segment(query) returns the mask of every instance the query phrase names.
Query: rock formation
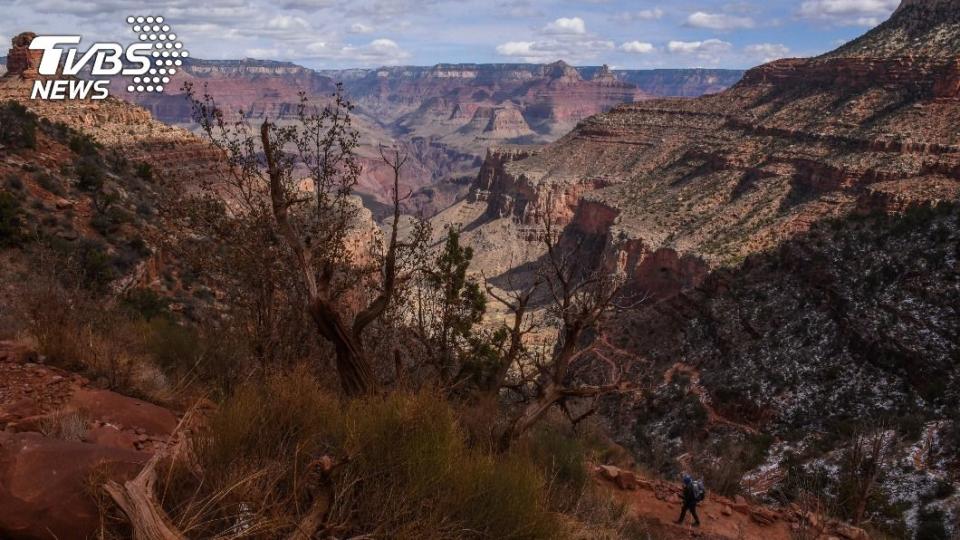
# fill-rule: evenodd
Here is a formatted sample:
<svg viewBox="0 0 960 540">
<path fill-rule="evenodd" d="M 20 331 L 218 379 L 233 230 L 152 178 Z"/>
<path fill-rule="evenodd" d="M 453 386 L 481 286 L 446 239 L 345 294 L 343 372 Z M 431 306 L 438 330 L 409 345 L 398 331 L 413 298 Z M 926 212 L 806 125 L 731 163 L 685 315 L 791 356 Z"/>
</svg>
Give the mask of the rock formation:
<svg viewBox="0 0 960 540">
<path fill-rule="evenodd" d="M 29 32 L 24 32 L 12 38 L 12 45 L 8 53 L 6 60 L 7 76 L 11 77 L 18 76 L 24 79 L 34 79 L 39 75 L 37 71 L 42 54 L 41 50 L 32 50 L 28 47 L 32 42 L 36 34 Z"/>
</svg>

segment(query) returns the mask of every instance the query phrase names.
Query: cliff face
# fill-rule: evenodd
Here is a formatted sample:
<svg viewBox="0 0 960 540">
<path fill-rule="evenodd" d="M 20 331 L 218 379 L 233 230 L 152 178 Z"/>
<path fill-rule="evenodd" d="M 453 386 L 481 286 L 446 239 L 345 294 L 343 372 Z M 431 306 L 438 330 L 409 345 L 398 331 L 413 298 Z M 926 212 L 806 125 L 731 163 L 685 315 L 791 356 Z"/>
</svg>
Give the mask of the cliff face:
<svg viewBox="0 0 960 540">
<path fill-rule="evenodd" d="M 507 215 L 527 238 L 548 210 L 565 227 L 564 234 L 583 236 L 630 276 L 630 286 L 651 295 L 649 305 L 610 324 L 618 348 L 638 358 L 637 382 L 646 390 L 640 402 L 612 400 L 605 413 L 628 446 L 674 473 L 671 458 L 693 455 L 702 471 L 731 460 L 731 451 L 746 452 L 736 478 L 760 495 L 782 496 L 788 458 L 810 470 L 833 467 L 851 440 L 837 434 L 852 427 L 880 421 L 898 432 L 894 463 L 908 463 L 903 470 L 885 469 L 881 497 L 916 514 L 931 504 L 953 517 L 958 511 L 957 496 L 930 503 L 932 482 L 954 482 L 960 420 L 944 411 L 955 410 L 959 324 L 955 312 L 959 246 L 956 204 L 960 199 L 960 69 L 960 1 L 905 2 L 889 21 L 859 39 L 819 58 L 781 60 L 750 70 L 739 84 L 722 93 L 691 100 L 661 99 L 622 105 L 581 122 L 570 134 L 521 160 L 490 160 L 492 174 L 477 180 L 488 202 L 486 220 Z M 912 535 L 904 513 L 876 517 L 896 538 Z M 482 238 L 483 223 L 470 232 Z"/>
<path fill-rule="evenodd" d="M 959 42 L 952 55 L 940 50 L 932 55 L 888 56 L 886 47 L 871 55 L 849 55 L 850 45 L 818 58 L 776 61 L 749 71 L 740 83 L 725 93 L 692 100 L 651 100 L 622 106 L 583 121 L 573 132 L 526 160 L 505 165 L 502 186 L 523 184 L 515 192 L 489 196 L 498 214 L 504 207 L 496 202 L 510 197 L 533 201 L 549 193 L 583 191 L 572 197 L 582 204 L 607 204 L 618 217 L 610 234 L 640 240 L 652 253 L 664 248 L 707 261 L 711 268 L 734 265 L 745 257 L 776 246 L 822 219 L 874 211 L 893 212 L 960 197 L 960 101 L 957 96 Z M 935 19 L 926 28 L 915 25 L 916 11 L 908 5 L 873 33 L 898 33 L 906 25 L 911 36 L 936 32 L 944 44 L 960 33 L 957 24 Z M 572 208 L 560 214 L 562 222 L 576 213 Z M 517 218 L 529 220 L 530 213 L 517 210 Z"/>
</svg>

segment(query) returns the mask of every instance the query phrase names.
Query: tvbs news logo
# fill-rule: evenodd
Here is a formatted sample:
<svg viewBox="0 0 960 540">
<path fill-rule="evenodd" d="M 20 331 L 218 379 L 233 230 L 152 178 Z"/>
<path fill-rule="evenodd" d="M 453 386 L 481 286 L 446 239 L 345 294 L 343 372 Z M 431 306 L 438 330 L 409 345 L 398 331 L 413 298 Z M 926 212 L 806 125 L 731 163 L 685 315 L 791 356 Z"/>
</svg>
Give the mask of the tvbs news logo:
<svg viewBox="0 0 960 540">
<path fill-rule="evenodd" d="M 110 78 L 120 75 L 126 78 L 126 90 L 131 93 L 161 93 L 189 54 L 162 16 L 129 16 L 126 21 L 139 40 L 124 47 L 117 43 L 109 42 L 94 42 L 83 54 L 77 49 L 82 36 L 74 35 L 50 35 L 36 36 L 29 45 L 30 49 L 43 50 L 38 69 L 39 74 L 47 77 L 60 75 L 75 76 L 88 67 L 90 79 L 72 78 L 35 80 L 31 93 L 31 99 L 59 100 L 84 99 L 102 100 L 109 96 Z"/>
</svg>

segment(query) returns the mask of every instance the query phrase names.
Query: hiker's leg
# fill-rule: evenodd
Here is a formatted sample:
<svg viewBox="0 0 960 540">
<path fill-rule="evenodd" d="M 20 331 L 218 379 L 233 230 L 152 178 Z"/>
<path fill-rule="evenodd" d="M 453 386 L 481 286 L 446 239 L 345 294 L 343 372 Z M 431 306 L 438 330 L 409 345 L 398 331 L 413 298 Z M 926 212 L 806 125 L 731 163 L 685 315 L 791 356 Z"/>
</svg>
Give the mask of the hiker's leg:
<svg viewBox="0 0 960 540">
<path fill-rule="evenodd" d="M 699 525 L 700 521 L 698 515 L 696 511 L 696 505 L 692 505 L 690 508 L 690 512 L 692 517 L 694 521 L 694 525 Z"/>
<path fill-rule="evenodd" d="M 680 524 L 683 523 L 686 515 L 687 509 L 687 505 L 684 503 L 682 506 L 682 508 L 680 516 L 676 523 Z"/>
</svg>

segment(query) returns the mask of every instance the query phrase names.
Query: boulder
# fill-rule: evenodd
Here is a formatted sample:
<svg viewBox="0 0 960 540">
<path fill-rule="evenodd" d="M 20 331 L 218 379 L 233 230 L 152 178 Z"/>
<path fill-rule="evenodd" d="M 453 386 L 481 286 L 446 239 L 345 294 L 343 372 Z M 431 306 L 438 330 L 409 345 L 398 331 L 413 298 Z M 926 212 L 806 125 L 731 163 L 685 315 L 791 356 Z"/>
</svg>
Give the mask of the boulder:
<svg viewBox="0 0 960 540">
<path fill-rule="evenodd" d="M 20 419 L 37 415 L 43 413 L 37 404 L 35 400 L 28 398 L 22 398 L 10 403 L 0 405 L 0 426 Z"/>
<path fill-rule="evenodd" d="M 148 454 L 91 444 L 50 439 L 36 433 L 0 433 L 0 538 L 7 540 L 35 540 L 55 538 L 62 540 L 93 538 L 99 524 L 99 512 L 89 492 L 91 476 L 97 474 L 120 481 L 132 478 L 149 458 Z"/>
<path fill-rule="evenodd" d="M 69 406 L 83 412 L 92 419 L 132 429 L 141 428 L 146 433 L 153 436 L 165 436 L 172 432 L 177 424 L 177 418 L 170 410 L 137 399 L 124 396 L 108 390 L 88 388 L 78 388 L 70 398 Z"/>
<path fill-rule="evenodd" d="M 89 430 L 84 437 L 84 441 L 101 446 L 127 450 L 139 450 L 138 443 L 145 443 L 146 437 L 127 430 L 128 431 L 121 430 L 114 426 L 107 424 L 108 425 L 97 426 Z M 144 440 L 140 440 L 142 436 Z"/>
<path fill-rule="evenodd" d="M 777 521 L 777 515 L 772 511 L 765 508 L 752 508 L 749 514 L 752 521 L 762 525 L 770 525 Z"/>
<path fill-rule="evenodd" d="M 618 467 L 610 465 L 600 465 L 595 470 L 604 478 L 615 483 L 620 490 L 634 490 L 638 489 L 640 482 L 634 472 L 622 469 Z"/>
</svg>

